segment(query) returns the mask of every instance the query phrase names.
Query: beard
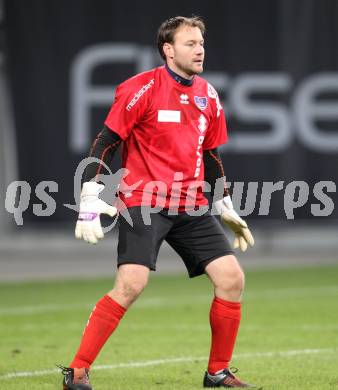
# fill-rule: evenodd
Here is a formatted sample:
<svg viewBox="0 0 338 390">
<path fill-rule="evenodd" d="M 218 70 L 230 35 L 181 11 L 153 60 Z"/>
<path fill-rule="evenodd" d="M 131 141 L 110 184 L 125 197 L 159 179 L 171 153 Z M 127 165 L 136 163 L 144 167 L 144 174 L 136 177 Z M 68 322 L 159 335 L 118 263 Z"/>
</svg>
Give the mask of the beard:
<svg viewBox="0 0 338 390">
<path fill-rule="evenodd" d="M 203 69 L 203 66 L 201 70 L 194 70 L 192 66 L 185 65 L 180 62 L 176 61 L 174 61 L 176 67 L 180 70 L 186 74 L 190 76 L 193 76 L 197 74 L 202 73 Z"/>
</svg>

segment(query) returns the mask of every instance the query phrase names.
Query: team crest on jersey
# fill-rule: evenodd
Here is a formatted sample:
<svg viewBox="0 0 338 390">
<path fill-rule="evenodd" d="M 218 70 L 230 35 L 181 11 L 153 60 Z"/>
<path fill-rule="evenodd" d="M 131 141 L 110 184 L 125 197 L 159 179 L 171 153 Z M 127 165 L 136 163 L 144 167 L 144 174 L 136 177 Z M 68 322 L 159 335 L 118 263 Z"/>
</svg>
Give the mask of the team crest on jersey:
<svg viewBox="0 0 338 390">
<path fill-rule="evenodd" d="M 204 97 L 194 96 L 194 99 L 195 103 L 202 111 L 206 109 L 207 105 L 207 97 Z"/>
</svg>

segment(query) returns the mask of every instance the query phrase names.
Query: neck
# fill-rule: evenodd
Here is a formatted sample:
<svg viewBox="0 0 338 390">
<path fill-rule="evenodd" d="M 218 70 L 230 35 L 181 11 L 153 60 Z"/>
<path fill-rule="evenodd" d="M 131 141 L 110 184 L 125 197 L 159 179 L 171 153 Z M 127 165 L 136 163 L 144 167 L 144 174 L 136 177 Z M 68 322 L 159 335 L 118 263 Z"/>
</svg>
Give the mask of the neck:
<svg viewBox="0 0 338 390">
<path fill-rule="evenodd" d="M 177 73 L 177 69 L 173 70 L 167 63 L 165 66 L 165 67 L 171 77 L 177 82 L 181 84 L 186 86 L 190 86 L 192 85 L 194 80 L 194 76 L 189 77 L 191 78 L 186 78 L 190 76 L 184 74 L 184 77 L 181 72 L 181 74 Z"/>
</svg>

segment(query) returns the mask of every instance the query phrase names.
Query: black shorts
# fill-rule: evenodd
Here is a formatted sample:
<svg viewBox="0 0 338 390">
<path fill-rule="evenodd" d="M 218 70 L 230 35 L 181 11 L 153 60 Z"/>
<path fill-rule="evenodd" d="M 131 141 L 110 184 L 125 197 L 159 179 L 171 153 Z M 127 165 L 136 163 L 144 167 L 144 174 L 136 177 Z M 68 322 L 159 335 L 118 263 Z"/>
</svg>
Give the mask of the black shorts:
<svg viewBox="0 0 338 390">
<path fill-rule="evenodd" d="M 185 213 L 180 213 L 177 215 L 170 215 L 166 209 L 154 214 L 149 215 L 149 219 L 144 220 L 141 214 L 141 207 L 132 207 L 127 209 L 134 226 L 130 225 L 124 217 L 120 215 L 118 221 L 119 231 L 118 254 L 118 265 L 131 263 L 144 265 L 152 270 L 156 270 L 156 262 L 161 244 L 165 240 L 177 252 L 184 262 L 190 277 L 194 277 L 203 274 L 207 264 L 216 259 L 222 256 L 234 253 L 224 233 L 223 229 L 217 219 L 207 211 L 201 216 L 192 216 Z"/>
</svg>

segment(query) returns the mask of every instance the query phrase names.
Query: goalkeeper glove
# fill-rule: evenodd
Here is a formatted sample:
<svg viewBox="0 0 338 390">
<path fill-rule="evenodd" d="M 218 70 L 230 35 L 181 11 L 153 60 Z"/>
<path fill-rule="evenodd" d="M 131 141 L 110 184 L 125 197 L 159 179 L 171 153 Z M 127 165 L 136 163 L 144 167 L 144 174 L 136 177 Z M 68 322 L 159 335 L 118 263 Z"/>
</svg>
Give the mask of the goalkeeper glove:
<svg viewBox="0 0 338 390">
<path fill-rule="evenodd" d="M 83 185 L 80 198 L 80 207 L 78 219 L 75 230 L 75 236 L 79 239 L 84 239 L 87 243 L 96 244 L 98 240 L 103 238 L 104 236 L 101 225 L 100 218 L 100 214 L 106 214 L 114 217 L 117 213 L 117 209 L 98 198 L 100 192 L 104 189 L 104 185 L 93 182 L 85 182 Z"/>
<path fill-rule="evenodd" d="M 221 218 L 222 222 L 226 224 L 235 234 L 235 239 L 233 243 L 233 248 L 235 249 L 239 247 L 243 252 L 247 250 L 248 245 L 253 246 L 254 244 L 254 239 L 248 227 L 246 222 L 237 214 L 233 207 L 232 201 L 229 195 L 222 199 L 215 202 L 215 207 L 217 211 Z"/>
</svg>

